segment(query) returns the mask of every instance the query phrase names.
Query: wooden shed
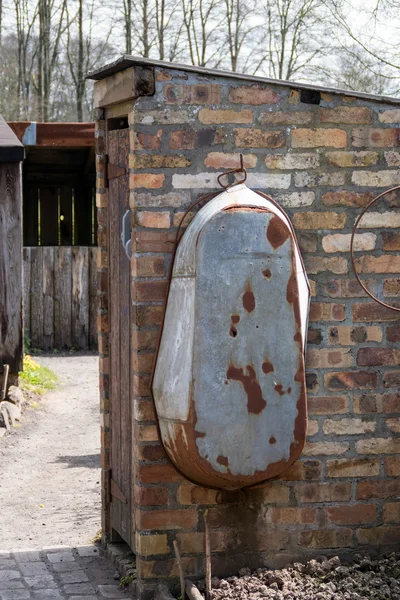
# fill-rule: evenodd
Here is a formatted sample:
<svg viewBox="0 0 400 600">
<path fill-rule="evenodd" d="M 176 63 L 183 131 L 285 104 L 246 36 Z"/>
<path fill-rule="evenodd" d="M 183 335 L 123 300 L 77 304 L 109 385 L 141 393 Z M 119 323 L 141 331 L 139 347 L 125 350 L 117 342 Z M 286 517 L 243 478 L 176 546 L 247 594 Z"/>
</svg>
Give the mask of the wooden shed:
<svg viewBox="0 0 400 600">
<path fill-rule="evenodd" d="M 0 115 L 0 373 L 2 373 L 5 365 L 9 365 L 10 371 L 9 382 L 14 382 L 22 368 L 23 354 L 23 325 L 22 302 L 22 196 L 21 163 L 24 158 L 24 146 Z"/>
<path fill-rule="evenodd" d="M 45 350 L 70 348 L 85 349 L 97 349 L 96 323 L 97 315 L 96 263 L 97 253 L 97 226 L 95 200 L 95 184 L 94 123 L 57 123 L 11 122 L 10 126 L 25 148 L 26 158 L 22 168 L 23 191 L 23 236 L 25 331 L 33 347 Z"/>
</svg>

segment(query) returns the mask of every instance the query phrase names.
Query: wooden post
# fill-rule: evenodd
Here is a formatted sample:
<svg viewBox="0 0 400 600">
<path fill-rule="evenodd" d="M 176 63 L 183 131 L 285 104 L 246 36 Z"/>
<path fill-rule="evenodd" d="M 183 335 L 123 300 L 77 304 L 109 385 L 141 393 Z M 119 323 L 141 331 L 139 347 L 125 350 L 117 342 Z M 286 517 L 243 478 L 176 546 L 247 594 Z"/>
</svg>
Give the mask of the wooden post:
<svg viewBox="0 0 400 600">
<path fill-rule="evenodd" d="M 24 147 L 0 115 L 0 374 L 3 374 L 4 365 L 8 364 L 10 369 L 9 384 L 15 383 L 18 377 L 18 372 L 22 369 L 23 355 L 23 320 L 22 239 L 22 191 L 21 162 L 24 158 Z"/>
</svg>

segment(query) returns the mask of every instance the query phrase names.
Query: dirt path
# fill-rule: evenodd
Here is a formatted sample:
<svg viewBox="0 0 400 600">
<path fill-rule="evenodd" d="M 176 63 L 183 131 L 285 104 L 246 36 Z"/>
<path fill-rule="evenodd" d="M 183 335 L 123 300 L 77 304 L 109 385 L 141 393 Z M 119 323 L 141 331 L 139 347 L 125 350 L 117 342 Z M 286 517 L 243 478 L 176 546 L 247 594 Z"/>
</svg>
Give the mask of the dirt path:
<svg viewBox="0 0 400 600">
<path fill-rule="evenodd" d="M 74 547 L 88 544 L 100 527 L 100 499 L 98 379 L 98 357 L 93 355 L 39 357 L 38 361 L 52 369 L 60 378 L 62 388 L 46 395 L 39 409 L 24 412 L 22 425 L 11 435 L 0 439 L 0 551 L 42 548 L 63 545 Z"/>
</svg>

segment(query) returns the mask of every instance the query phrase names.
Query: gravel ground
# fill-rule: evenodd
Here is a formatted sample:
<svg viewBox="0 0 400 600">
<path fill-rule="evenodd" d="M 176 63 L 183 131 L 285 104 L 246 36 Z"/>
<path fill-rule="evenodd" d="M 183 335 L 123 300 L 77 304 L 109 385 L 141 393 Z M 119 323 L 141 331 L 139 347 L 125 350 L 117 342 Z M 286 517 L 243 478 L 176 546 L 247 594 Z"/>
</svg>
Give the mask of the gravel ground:
<svg viewBox="0 0 400 600">
<path fill-rule="evenodd" d="M 213 600 L 259 600 L 263 599 L 288 600 L 400 600 L 400 554 L 393 554 L 383 556 L 378 560 L 374 560 L 366 555 L 355 555 L 353 563 L 342 564 L 338 557 L 329 558 L 321 557 L 317 560 L 311 560 L 305 564 L 296 563 L 288 568 L 274 571 L 263 569 L 259 569 L 252 574 L 250 569 L 245 568 L 240 571 L 238 577 L 231 577 L 220 580 L 214 577 L 212 596 Z"/>
<path fill-rule="evenodd" d="M 48 393 L 41 402 L 39 409 L 25 411 L 20 426 L 13 433 L 0 439 L 0 494 L 1 520 L 0 551 L 6 551 L 64 545 L 73 547 L 88 544 L 100 528 L 100 454 L 98 380 L 98 355 L 75 354 L 64 356 L 56 355 L 34 357 L 42 364 L 53 370 L 60 378 L 61 384 L 60 389 Z"/>
</svg>

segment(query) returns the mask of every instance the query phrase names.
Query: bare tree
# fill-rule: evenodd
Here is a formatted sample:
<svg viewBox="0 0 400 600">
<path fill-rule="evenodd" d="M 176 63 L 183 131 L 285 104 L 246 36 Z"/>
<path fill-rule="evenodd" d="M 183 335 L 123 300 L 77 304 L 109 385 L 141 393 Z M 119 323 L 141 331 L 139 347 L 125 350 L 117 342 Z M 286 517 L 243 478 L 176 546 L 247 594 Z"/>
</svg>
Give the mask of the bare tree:
<svg viewBox="0 0 400 600">
<path fill-rule="evenodd" d="M 252 18 L 254 14 L 254 3 L 241 0 L 225 0 L 224 10 L 226 38 L 226 44 L 229 49 L 229 56 L 230 62 L 229 66 L 232 71 L 238 71 L 240 59 L 243 53 L 245 44 L 249 41 L 250 37 L 259 27 Z M 246 69 L 247 60 L 249 56 L 243 57 L 243 69 Z"/>
<path fill-rule="evenodd" d="M 66 3 L 66 55 L 73 86 L 75 90 L 76 108 L 76 118 L 79 122 L 83 121 L 85 100 L 86 84 L 86 74 L 98 65 L 101 59 L 105 57 L 109 48 L 108 44 L 112 29 L 109 27 L 101 38 L 92 36 L 95 29 L 96 21 L 95 17 L 96 9 L 95 1 L 91 0 L 85 3 L 84 0 L 77 0 L 77 9 L 75 14 L 71 15 L 69 5 Z"/>
<path fill-rule="evenodd" d="M 222 4 L 222 0 L 182 0 L 183 21 L 186 32 L 186 42 L 190 60 L 193 65 L 218 67 L 225 57 L 221 50 L 224 45 L 225 40 L 221 34 L 221 26 L 224 20 L 224 16 L 221 10 Z"/>
<path fill-rule="evenodd" d="M 266 71 L 269 76 L 279 79 L 291 79 L 295 76 L 304 76 L 310 68 L 323 53 L 323 49 L 327 45 L 320 43 L 323 38 L 324 20 L 323 16 L 324 6 L 321 0 L 267 0 L 262 8 L 262 14 L 263 24 L 261 28 L 261 37 L 258 42 L 261 49 L 258 60 L 255 64 L 253 72 Z"/>
<path fill-rule="evenodd" d="M 38 5 L 31 7 L 28 0 L 14 0 L 15 18 L 18 63 L 17 78 L 17 94 L 18 118 L 28 119 L 32 111 L 31 100 L 31 86 L 32 78 L 38 46 L 37 39 L 34 34 L 34 27 L 37 19 L 38 11 Z"/>
</svg>

